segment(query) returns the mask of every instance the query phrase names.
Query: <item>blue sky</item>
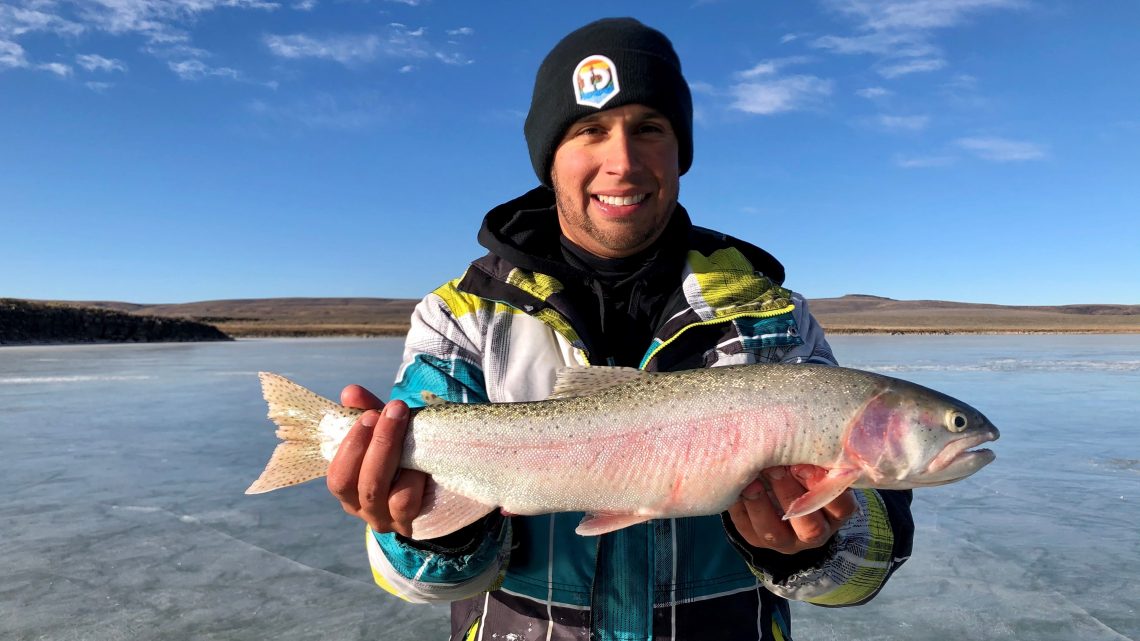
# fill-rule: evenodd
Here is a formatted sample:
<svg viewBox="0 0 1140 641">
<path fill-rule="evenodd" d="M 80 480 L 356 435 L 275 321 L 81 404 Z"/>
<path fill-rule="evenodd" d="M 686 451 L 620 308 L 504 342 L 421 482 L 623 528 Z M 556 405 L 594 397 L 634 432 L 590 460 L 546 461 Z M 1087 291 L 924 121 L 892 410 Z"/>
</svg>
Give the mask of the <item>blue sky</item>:
<svg viewBox="0 0 1140 641">
<path fill-rule="evenodd" d="M 682 181 L 681 198 L 696 222 L 755 242 L 785 262 L 789 286 L 813 298 L 853 293 L 1008 304 L 1140 303 L 1140 2 L 1058 0 L 731 0 L 687 2 L 542 3 L 422 0 L 0 0 L 0 296 L 154 303 L 287 296 L 418 297 L 461 271 L 481 251 L 474 237 L 485 210 L 536 185 L 521 133 L 535 70 L 548 49 L 569 30 L 604 15 L 632 15 L 668 34 L 680 54 L 695 100 L 695 162 Z"/>
</svg>

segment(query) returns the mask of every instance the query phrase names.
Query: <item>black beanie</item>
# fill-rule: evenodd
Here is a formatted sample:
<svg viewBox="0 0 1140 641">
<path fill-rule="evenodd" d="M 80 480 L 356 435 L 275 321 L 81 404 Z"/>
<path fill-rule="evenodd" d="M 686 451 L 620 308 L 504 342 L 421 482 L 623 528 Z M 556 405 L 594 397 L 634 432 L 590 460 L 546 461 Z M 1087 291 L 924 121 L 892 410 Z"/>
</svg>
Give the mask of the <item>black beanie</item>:
<svg viewBox="0 0 1140 641">
<path fill-rule="evenodd" d="M 552 188 L 550 173 L 555 151 L 567 129 L 574 121 L 598 111 L 630 104 L 640 104 L 658 111 L 670 121 L 679 144 L 679 173 L 684 174 L 692 164 L 692 102 L 689 87 L 682 74 L 680 61 L 667 36 L 631 18 L 608 18 L 591 23 L 567 35 L 550 51 L 537 72 L 530 110 L 523 127 L 533 167 L 540 181 Z"/>
</svg>

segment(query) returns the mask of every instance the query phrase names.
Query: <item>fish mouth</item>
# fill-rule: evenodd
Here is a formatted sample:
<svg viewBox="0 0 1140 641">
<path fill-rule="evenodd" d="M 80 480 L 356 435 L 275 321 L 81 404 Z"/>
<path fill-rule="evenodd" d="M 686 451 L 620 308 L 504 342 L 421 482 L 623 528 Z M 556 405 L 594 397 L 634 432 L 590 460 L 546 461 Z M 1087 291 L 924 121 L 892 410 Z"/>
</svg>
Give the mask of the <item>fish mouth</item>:
<svg viewBox="0 0 1140 641">
<path fill-rule="evenodd" d="M 930 461 L 920 478 L 916 480 L 916 485 L 938 485 L 952 482 L 969 476 L 994 460 L 996 456 L 994 452 L 988 449 L 973 449 L 984 443 L 997 440 L 999 433 L 994 427 L 981 432 L 969 435 L 950 442 Z"/>
</svg>

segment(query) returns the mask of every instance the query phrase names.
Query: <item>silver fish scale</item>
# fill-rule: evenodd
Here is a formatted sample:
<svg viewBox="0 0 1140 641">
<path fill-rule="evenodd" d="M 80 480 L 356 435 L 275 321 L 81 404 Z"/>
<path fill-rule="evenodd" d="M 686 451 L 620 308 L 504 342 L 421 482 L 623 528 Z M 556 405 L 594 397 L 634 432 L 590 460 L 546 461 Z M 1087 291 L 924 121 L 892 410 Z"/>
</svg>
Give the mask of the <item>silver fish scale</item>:
<svg viewBox="0 0 1140 641">
<path fill-rule="evenodd" d="M 747 365 L 645 375 L 585 396 L 537 402 L 471 405 L 446 404 L 425 408 L 416 415 L 405 450 L 404 465 L 429 472 L 441 486 L 517 513 L 582 510 L 651 510 L 651 503 L 673 492 L 676 484 L 700 487 L 700 477 L 715 471 L 723 491 L 701 487 L 701 497 L 684 499 L 695 513 L 706 513 L 733 500 L 741 485 L 766 466 L 796 462 L 829 462 L 837 457 L 840 433 L 853 413 L 888 379 L 869 373 L 817 365 Z"/>
</svg>

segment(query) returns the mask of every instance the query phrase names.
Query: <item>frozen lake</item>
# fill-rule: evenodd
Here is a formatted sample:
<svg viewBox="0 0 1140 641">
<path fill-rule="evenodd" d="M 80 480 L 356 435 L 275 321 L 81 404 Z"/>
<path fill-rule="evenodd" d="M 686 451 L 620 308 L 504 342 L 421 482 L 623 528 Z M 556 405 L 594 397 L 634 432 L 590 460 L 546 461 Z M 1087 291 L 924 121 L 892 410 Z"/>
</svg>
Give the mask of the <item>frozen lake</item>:
<svg viewBox="0 0 1140 641">
<path fill-rule="evenodd" d="M 344 384 L 356 381 L 385 396 L 398 363 L 401 340 L 247 340 L 234 343 L 16 347 L 0 347 L 0 442 L 4 493 L 0 497 L 0 640 L 225 639 L 381 639 L 389 641 L 447 638 L 447 608 L 407 605 L 374 588 L 363 552 L 363 525 L 343 513 L 320 482 L 252 498 L 241 493 L 263 467 L 276 441 L 258 390 L 257 370 L 276 371 L 334 399 Z M 885 639 L 1137 640 L 1140 632 L 1140 336 L 836 336 L 831 341 L 843 364 L 905 378 L 957 396 L 981 409 L 1002 430 L 997 462 L 962 483 L 915 492 L 915 553 L 874 602 L 860 608 L 830 609 L 794 605 L 793 633 L 798 640 Z"/>
</svg>

